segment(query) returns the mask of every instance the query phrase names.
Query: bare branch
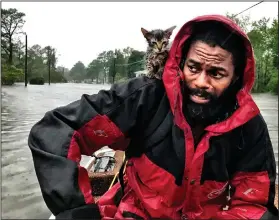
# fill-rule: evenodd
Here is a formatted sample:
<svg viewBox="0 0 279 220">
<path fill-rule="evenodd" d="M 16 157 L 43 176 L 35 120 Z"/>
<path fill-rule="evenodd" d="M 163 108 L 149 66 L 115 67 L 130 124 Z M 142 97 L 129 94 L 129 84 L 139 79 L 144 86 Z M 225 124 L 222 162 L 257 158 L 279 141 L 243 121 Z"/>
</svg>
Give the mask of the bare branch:
<svg viewBox="0 0 279 220">
<path fill-rule="evenodd" d="M 11 34 L 11 37 L 14 33 L 14 32 L 16 29 L 18 25 L 18 24 L 17 22 Z"/>
<path fill-rule="evenodd" d="M 9 31 L 9 30 L 7 26 L 9 25 L 5 22 L 6 21 L 2 19 L 1 26 L 2 27 L 4 28 L 8 35 Z"/>
</svg>

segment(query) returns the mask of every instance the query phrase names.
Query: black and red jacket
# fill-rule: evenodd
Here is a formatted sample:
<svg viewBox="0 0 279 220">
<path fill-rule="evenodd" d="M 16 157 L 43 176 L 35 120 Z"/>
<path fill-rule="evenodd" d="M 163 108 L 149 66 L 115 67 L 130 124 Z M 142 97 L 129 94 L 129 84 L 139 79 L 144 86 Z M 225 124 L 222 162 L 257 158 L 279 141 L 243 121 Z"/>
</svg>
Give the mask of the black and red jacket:
<svg viewBox="0 0 279 220">
<path fill-rule="evenodd" d="M 252 47 L 246 35 L 231 20 L 219 15 L 199 17 L 186 23 L 181 29 L 174 39 L 164 71 L 163 81 L 142 77 L 132 79 L 125 83 L 113 85 L 109 91 L 101 90 L 98 94 L 82 96 L 80 100 L 48 112 L 30 131 L 29 144 L 33 157 L 36 172 L 45 202 L 55 216 L 69 218 L 96 217 L 96 211 L 105 219 L 137 218 L 141 219 L 160 218 L 178 219 L 182 218 L 197 219 L 258 219 L 279 214 L 274 205 L 276 169 L 274 155 L 266 124 L 250 94 L 255 74 L 255 66 Z M 182 44 L 190 37 L 193 23 L 205 20 L 215 20 L 223 23 L 243 37 L 247 51 L 247 64 L 245 69 L 243 86 L 237 95 L 238 107 L 229 118 L 205 128 L 205 133 L 195 149 L 191 128 L 182 113 L 182 96 L 180 86 L 183 75 L 179 67 Z M 103 146 L 109 146 L 113 149 L 126 150 L 130 153 L 142 152 L 136 156 L 129 158 L 125 174 L 125 191 L 120 203 L 116 202 L 116 196 L 120 189 L 120 184 L 116 184 L 95 204 L 87 171 L 79 165 L 82 154 L 91 155 Z M 164 99 L 168 100 L 160 109 L 164 108 L 167 113 L 162 115 L 160 124 L 149 137 L 143 140 L 143 134 Z M 228 192 L 228 186 L 231 186 L 229 210 L 223 210 Z M 152 138 L 153 135 L 157 135 L 156 141 Z"/>
</svg>

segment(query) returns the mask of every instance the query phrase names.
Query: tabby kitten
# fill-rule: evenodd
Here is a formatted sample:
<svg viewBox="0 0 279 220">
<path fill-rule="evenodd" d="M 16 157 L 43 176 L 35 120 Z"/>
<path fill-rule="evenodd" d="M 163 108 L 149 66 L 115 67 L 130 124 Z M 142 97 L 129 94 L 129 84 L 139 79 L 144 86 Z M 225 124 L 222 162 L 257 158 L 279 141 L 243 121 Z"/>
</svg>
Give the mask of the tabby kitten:
<svg viewBox="0 0 279 220">
<path fill-rule="evenodd" d="M 151 78 L 154 78 L 161 79 L 164 70 L 164 66 L 168 56 L 169 49 L 168 44 L 169 46 L 169 40 L 172 33 L 176 26 L 173 26 L 165 30 L 158 29 L 150 31 L 145 30 L 147 29 L 141 28 L 141 31 L 148 43 L 148 45 L 145 59 L 146 63 L 146 67 L 148 72 L 147 76 Z"/>
</svg>

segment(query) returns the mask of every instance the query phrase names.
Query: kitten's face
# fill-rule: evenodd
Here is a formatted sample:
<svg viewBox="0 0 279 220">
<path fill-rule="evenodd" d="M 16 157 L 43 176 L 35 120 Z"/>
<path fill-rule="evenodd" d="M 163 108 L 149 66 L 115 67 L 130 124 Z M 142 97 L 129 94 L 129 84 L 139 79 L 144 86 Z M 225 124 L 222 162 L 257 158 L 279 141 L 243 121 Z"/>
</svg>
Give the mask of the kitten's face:
<svg viewBox="0 0 279 220">
<path fill-rule="evenodd" d="M 143 28 L 141 28 L 141 30 L 148 43 L 149 48 L 150 48 L 156 53 L 162 53 L 169 49 L 167 47 L 169 42 L 170 36 L 171 36 L 173 31 L 176 26 L 174 26 L 165 30 L 156 30 L 148 31 Z"/>
</svg>

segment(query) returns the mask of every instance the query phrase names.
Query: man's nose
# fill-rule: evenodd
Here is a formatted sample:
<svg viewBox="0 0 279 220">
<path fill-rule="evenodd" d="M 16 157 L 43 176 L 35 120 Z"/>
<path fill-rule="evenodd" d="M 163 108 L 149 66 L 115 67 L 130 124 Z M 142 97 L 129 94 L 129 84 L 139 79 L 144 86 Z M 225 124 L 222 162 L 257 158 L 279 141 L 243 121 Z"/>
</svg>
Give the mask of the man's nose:
<svg viewBox="0 0 279 220">
<path fill-rule="evenodd" d="M 195 84 L 196 88 L 204 89 L 208 89 L 210 87 L 209 80 L 208 76 L 204 70 L 203 72 L 201 72 L 198 76 L 195 81 Z"/>
</svg>

